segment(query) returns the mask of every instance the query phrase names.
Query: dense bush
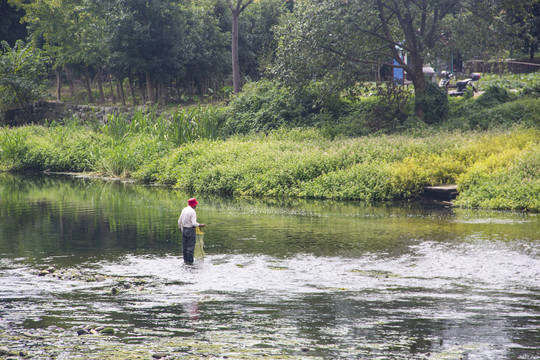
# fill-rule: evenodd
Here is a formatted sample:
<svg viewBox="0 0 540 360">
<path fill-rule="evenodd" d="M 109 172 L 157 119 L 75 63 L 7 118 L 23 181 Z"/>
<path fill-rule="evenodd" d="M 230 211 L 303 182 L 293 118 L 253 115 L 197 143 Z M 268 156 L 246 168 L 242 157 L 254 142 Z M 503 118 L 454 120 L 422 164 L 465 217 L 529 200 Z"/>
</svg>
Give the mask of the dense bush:
<svg viewBox="0 0 540 360">
<path fill-rule="evenodd" d="M 378 133 L 399 133 L 405 131 L 415 131 L 435 125 L 442 128 L 467 130 L 486 129 L 512 126 L 518 123 L 523 123 L 527 126 L 538 126 L 535 100 L 525 99 L 525 93 L 530 98 L 535 98 L 534 88 L 527 87 L 527 92 L 512 93 L 492 81 L 483 94 L 475 98 L 470 90 L 462 97 L 449 99 L 446 93 L 434 83 L 427 82 L 425 96 L 415 98 L 409 89 L 391 84 L 359 84 L 342 93 L 340 97 L 329 95 L 327 91 L 318 84 L 314 83 L 302 90 L 293 90 L 274 81 L 264 80 L 247 84 L 242 93 L 233 99 L 225 111 L 224 134 L 246 134 L 250 132 L 268 131 L 282 127 L 318 127 L 330 137 L 343 136 L 362 136 Z M 415 118 L 415 107 L 420 107 L 426 117 L 423 122 Z M 530 86 L 538 84 L 532 80 L 539 77 L 528 76 Z"/>
<path fill-rule="evenodd" d="M 536 146 L 520 151 L 510 149 L 498 154 L 493 154 L 484 161 L 474 165 L 459 181 L 459 186 L 461 193 L 456 205 L 474 207 L 498 209 L 526 210 L 540 212 L 540 148 L 537 142 Z"/>
<path fill-rule="evenodd" d="M 0 170 L 9 171 L 83 171 L 94 170 L 94 163 L 98 159 L 100 149 L 105 146 L 105 139 L 99 134 L 83 131 L 78 127 L 70 126 L 66 127 L 60 126 L 53 126 L 48 128 L 37 126 L 26 126 L 12 129 L 4 128 L 0 134 Z"/>
<path fill-rule="evenodd" d="M 414 119 L 414 107 L 421 107 L 425 115 L 425 121 L 429 124 L 440 123 L 447 119 L 449 112 L 449 105 L 446 93 L 435 84 L 427 83 L 426 94 L 420 98 L 415 99 L 411 91 L 405 87 L 389 83 L 385 83 L 368 86 L 361 86 L 362 92 L 346 91 L 342 97 L 329 93 L 317 83 L 312 83 L 307 88 L 293 90 L 276 82 L 262 80 L 255 83 L 250 83 L 245 86 L 242 93 L 233 99 L 225 112 L 224 134 L 243 134 L 276 129 L 282 127 L 317 127 L 323 129 L 329 135 L 361 136 L 376 133 L 394 133 L 419 125 Z"/>
<path fill-rule="evenodd" d="M 346 108 L 346 104 L 337 94 L 329 94 L 317 84 L 301 89 L 292 89 L 275 81 L 262 80 L 246 84 L 241 93 L 232 99 L 224 114 L 225 118 L 223 130 L 225 134 L 246 134 L 252 132 L 266 131 L 281 128 L 322 126 L 327 123 L 333 123 Z"/>
<path fill-rule="evenodd" d="M 0 44 L 1 48 L 0 53 L 0 112 L 7 109 L 15 107 L 21 107 L 40 98 L 45 93 L 46 71 L 46 58 L 42 55 L 42 51 L 30 44 L 25 44 L 19 39 L 12 49 L 7 42 L 3 41 Z"/>
<path fill-rule="evenodd" d="M 243 134 L 255 131 L 261 131 L 275 129 L 283 126 L 287 124 L 293 124 L 307 114 L 302 104 L 291 101 L 293 97 L 290 89 L 268 80 L 262 80 L 258 82 L 252 82 L 245 85 L 242 92 L 233 99 L 226 110 L 225 132 L 229 134 L 241 133 Z"/>
<path fill-rule="evenodd" d="M 530 127 L 540 127 L 540 99 L 526 98 L 486 108 L 476 113 L 472 114 L 466 119 L 471 129 L 480 129 L 484 130 L 492 128 L 508 128 L 519 124 L 520 125 Z"/>
<path fill-rule="evenodd" d="M 369 137 L 346 140 L 329 140 L 316 131 L 295 131 L 275 131 L 266 136 L 239 137 L 223 141 L 193 143 L 172 151 L 166 156 L 141 169 L 134 177 L 143 180 L 173 185 L 180 189 L 192 192 L 229 194 L 239 196 L 285 196 L 344 199 L 367 201 L 385 201 L 415 198 L 421 193 L 425 185 L 436 185 L 461 182 L 464 187 L 469 172 L 488 163 L 494 157 L 500 157 L 505 170 L 509 170 L 515 158 L 504 157 L 507 151 L 518 157 L 526 156 L 531 149 L 539 145 L 539 132 L 535 130 L 516 130 L 505 133 L 480 134 L 442 133 L 426 137 L 387 136 Z M 534 197 L 534 188 L 524 188 L 524 193 Z M 519 204 L 524 208 L 533 208 L 523 202 Z"/>
<path fill-rule="evenodd" d="M 141 181 L 172 185 L 185 191 L 200 193 L 231 194 L 236 196 L 275 197 L 306 197 L 372 201 L 385 201 L 416 198 L 425 185 L 457 183 L 462 190 L 459 205 L 538 210 L 538 171 L 540 131 L 534 129 L 484 133 L 434 133 L 428 136 L 383 135 L 353 139 L 330 139 L 321 131 L 313 129 L 272 131 L 265 135 L 236 136 L 225 140 L 199 140 L 176 147 L 172 141 L 149 132 L 129 132 L 120 138 L 102 127 L 95 129 L 74 123 L 66 126 L 27 126 L 13 129 L 3 128 L 0 134 L 0 169 L 11 171 L 42 170 L 61 171 L 95 171 L 108 175 L 130 176 Z M 518 185 L 522 178 L 525 186 Z"/>
<path fill-rule="evenodd" d="M 453 109 L 449 121 L 439 126 L 448 129 L 475 130 L 502 129 L 506 129 L 517 125 L 521 126 L 538 128 L 540 125 L 540 98 L 534 97 L 524 97 L 509 101 L 504 101 L 507 97 L 497 92 L 495 96 L 488 96 L 485 101 L 481 101 L 485 94 L 480 96 L 477 100 L 471 99 L 452 99 L 451 104 Z"/>
<path fill-rule="evenodd" d="M 510 101 L 511 99 L 509 92 L 504 88 L 500 86 L 496 86 L 492 85 L 485 90 L 484 94 L 479 97 L 476 101 L 476 107 L 486 108 L 494 106 Z"/>
<path fill-rule="evenodd" d="M 444 90 L 434 83 L 427 81 L 424 95 L 417 95 L 415 99 L 415 106 L 416 110 L 420 109 L 424 115 L 424 121 L 429 124 L 439 123 L 444 121 L 448 118 L 449 108 L 448 96 Z"/>
</svg>

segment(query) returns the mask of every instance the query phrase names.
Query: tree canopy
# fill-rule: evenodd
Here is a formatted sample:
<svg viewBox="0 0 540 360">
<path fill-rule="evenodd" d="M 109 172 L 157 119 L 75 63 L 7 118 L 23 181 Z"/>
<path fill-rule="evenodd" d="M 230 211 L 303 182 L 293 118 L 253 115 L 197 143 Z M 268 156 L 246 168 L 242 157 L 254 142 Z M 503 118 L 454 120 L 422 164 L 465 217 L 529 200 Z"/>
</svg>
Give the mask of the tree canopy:
<svg viewBox="0 0 540 360">
<path fill-rule="evenodd" d="M 424 66 L 443 52 L 455 51 L 465 53 L 471 58 L 487 52 L 494 56 L 513 46 L 514 35 L 509 31 L 510 27 L 506 17 L 507 10 L 503 1 L 489 0 L 476 1 L 460 0 L 354 0 L 339 2 L 327 0 L 297 0 L 294 13 L 284 18 L 277 32 L 279 42 L 274 74 L 287 82 L 297 84 L 315 80 L 324 81 L 339 89 L 359 81 L 376 76 L 382 65 L 404 68 L 413 85 L 417 99 L 422 99 L 426 90 L 426 80 L 424 74 Z M 425 109 L 417 105 L 417 115 L 423 119 Z"/>
<path fill-rule="evenodd" d="M 72 86 L 76 79 L 82 79 L 90 102 L 95 98 L 91 83 L 98 83 L 100 101 L 104 100 L 103 87 L 108 81 L 111 95 L 117 94 L 124 101 L 124 86 L 129 86 L 134 103 L 139 96 L 143 102 L 170 101 L 177 102 L 211 93 L 215 94 L 233 85 L 235 92 L 240 91 L 240 84 L 249 78 L 273 77 L 287 84 L 301 87 L 315 81 L 325 83 L 325 88 L 339 91 L 359 82 L 381 78 L 381 69 L 395 67 L 404 68 L 419 100 L 426 94 L 425 65 L 448 53 L 456 53 L 465 58 L 503 58 L 524 48 L 531 54 L 538 47 L 539 0 L 350 0 L 344 1 L 322 0 L 102 0 L 9 0 L 9 4 L 17 7 L 18 15 L 9 7 L 10 19 L 21 15 L 35 46 L 44 50 L 56 72 L 58 95 L 65 80 Z M 418 106 L 417 115 L 422 119 L 426 110 Z"/>
<path fill-rule="evenodd" d="M 205 94 L 210 88 L 214 93 L 227 84 L 231 71 L 231 28 L 234 18 L 229 8 L 230 3 L 223 0 L 192 1 L 188 0 L 106 0 L 98 2 L 89 0 L 8 0 L 22 11 L 34 43 L 44 49 L 53 62 L 53 68 L 69 77 L 76 73 L 82 76 L 88 92 L 88 101 L 93 102 L 93 95 L 89 85 L 93 78 L 98 80 L 101 90 L 102 72 L 113 76 L 122 92 L 124 80 L 142 90 L 143 101 L 155 102 L 159 99 L 184 99 L 184 94 Z M 243 17 L 252 34 L 237 37 L 248 46 L 241 46 L 238 52 L 239 64 L 246 65 L 245 75 L 258 74 L 259 59 L 267 59 L 268 53 L 270 26 L 277 23 L 282 9 L 280 0 L 259 0 L 252 6 L 260 11 L 250 11 Z M 239 4 L 242 11 L 254 1 Z M 61 82 L 58 78 L 59 90 Z"/>
<path fill-rule="evenodd" d="M 24 106 L 30 102 L 38 99 L 45 92 L 46 70 L 46 58 L 41 51 L 30 44 L 26 44 L 19 39 L 13 47 L 3 40 L 0 44 L 2 48 L 0 55 L 0 109 L 8 109 L 17 106 Z"/>
</svg>

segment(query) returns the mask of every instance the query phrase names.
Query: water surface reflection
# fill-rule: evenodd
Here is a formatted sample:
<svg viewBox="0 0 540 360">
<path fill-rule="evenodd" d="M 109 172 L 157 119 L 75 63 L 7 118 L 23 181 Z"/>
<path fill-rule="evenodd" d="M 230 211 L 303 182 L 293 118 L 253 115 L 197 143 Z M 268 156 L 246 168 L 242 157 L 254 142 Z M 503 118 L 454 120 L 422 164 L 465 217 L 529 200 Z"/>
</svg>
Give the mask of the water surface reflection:
<svg viewBox="0 0 540 360">
<path fill-rule="evenodd" d="M 294 200 L 264 201 L 200 196 L 199 219 L 209 223 L 205 237 L 207 258 L 192 267 L 182 266 L 176 219 L 188 196 L 169 189 L 83 179 L 48 177 L 14 177 L 0 174 L 0 344 L 15 352 L 24 349 L 37 358 L 110 358 L 125 351 L 132 358 L 149 358 L 153 352 L 165 352 L 171 358 L 250 358 L 264 356 L 272 358 L 423 359 L 532 359 L 540 357 L 540 220 L 533 214 L 462 210 L 434 204 L 400 204 L 373 206 L 351 203 Z M 114 335 L 77 335 L 77 330 L 83 327 L 114 327 Z M 51 265 L 57 269 L 53 274 L 40 277 L 37 272 Z"/>
</svg>

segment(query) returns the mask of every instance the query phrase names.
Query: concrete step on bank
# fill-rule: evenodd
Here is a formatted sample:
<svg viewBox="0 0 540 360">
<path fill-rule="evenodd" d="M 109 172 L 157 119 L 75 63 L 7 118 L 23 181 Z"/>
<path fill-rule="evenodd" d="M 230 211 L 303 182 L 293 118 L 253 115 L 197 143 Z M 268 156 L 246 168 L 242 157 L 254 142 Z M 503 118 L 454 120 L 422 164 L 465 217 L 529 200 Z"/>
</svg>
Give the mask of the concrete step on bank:
<svg viewBox="0 0 540 360">
<path fill-rule="evenodd" d="M 439 200 L 449 201 L 454 199 L 457 197 L 458 193 L 457 185 L 443 185 L 441 186 L 428 186 L 424 187 L 423 197 L 428 198 Z"/>
</svg>

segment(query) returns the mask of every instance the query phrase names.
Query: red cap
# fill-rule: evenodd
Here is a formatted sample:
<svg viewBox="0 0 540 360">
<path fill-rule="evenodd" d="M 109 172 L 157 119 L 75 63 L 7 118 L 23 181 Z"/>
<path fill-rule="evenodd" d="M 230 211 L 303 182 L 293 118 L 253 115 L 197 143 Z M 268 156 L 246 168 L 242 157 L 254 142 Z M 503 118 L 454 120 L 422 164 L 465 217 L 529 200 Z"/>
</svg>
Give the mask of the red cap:
<svg viewBox="0 0 540 360">
<path fill-rule="evenodd" d="M 192 207 L 198 205 L 198 203 L 196 199 L 194 198 L 192 198 L 188 200 L 188 205 Z"/>
</svg>

